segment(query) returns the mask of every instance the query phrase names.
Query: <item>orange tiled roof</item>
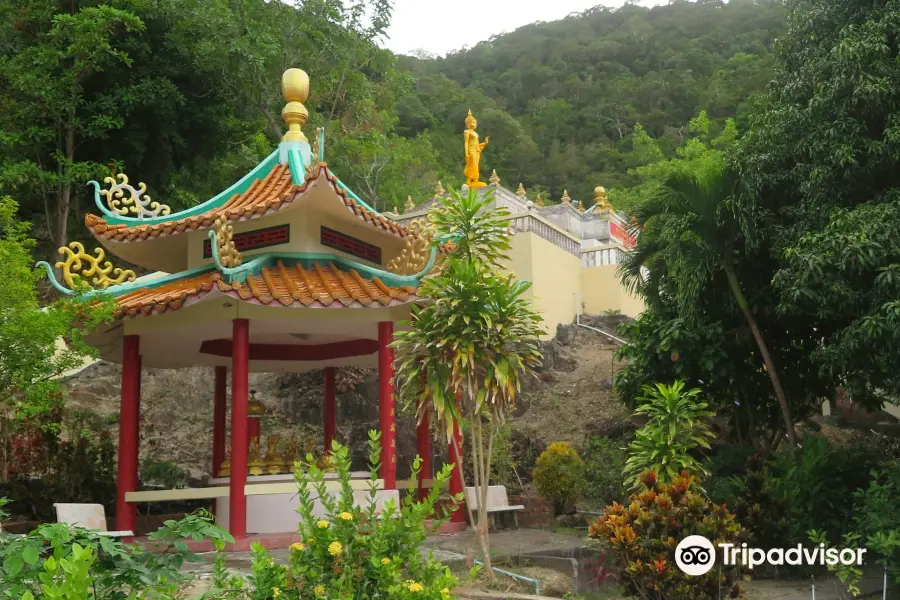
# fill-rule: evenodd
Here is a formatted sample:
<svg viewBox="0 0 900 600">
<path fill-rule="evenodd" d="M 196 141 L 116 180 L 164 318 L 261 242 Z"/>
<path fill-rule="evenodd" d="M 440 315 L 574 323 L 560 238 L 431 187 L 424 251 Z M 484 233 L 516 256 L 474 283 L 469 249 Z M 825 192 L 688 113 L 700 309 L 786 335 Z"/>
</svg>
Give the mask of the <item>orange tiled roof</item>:
<svg viewBox="0 0 900 600">
<path fill-rule="evenodd" d="M 219 271 L 212 271 L 152 288 L 132 291 L 116 298 L 115 318 L 156 314 L 179 309 L 193 300 L 199 300 L 214 289 L 242 300 L 259 304 L 304 307 L 329 307 L 337 304 L 346 307 L 379 305 L 384 306 L 416 300 L 416 288 L 407 286 L 397 287 L 388 286 L 377 277 L 365 279 L 355 269 L 341 270 L 333 263 L 315 263 L 307 269 L 300 263 L 288 265 L 279 260 L 275 264 L 262 268 L 259 273 L 250 276 L 243 282 L 227 283 Z"/>
<path fill-rule="evenodd" d="M 110 224 L 100 216 L 89 214 L 85 216 L 85 225 L 96 238 L 119 242 L 137 242 L 162 236 L 212 228 L 218 216 L 224 215 L 229 222 L 251 220 L 277 211 L 297 200 L 322 174 L 349 210 L 368 223 L 402 237 L 414 234 L 404 226 L 366 209 L 349 196 L 337 183 L 337 179 L 328 171 L 326 163 L 320 163 L 319 168 L 307 177 L 302 185 L 292 183 L 290 168 L 286 165 L 277 164 L 264 178 L 255 180 L 245 192 L 232 196 L 222 205 L 201 214 L 156 224 L 127 225 L 123 224 Z"/>
</svg>

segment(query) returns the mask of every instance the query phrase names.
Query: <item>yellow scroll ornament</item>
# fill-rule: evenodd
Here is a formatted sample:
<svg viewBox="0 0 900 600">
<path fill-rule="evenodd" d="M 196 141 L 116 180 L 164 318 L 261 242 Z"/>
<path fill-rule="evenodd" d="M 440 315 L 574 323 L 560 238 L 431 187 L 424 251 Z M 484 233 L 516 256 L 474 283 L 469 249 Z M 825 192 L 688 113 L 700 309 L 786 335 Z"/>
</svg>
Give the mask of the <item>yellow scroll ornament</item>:
<svg viewBox="0 0 900 600">
<path fill-rule="evenodd" d="M 217 219 L 215 223 L 216 240 L 219 262 L 224 268 L 233 268 L 242 265 L 242 258 L 233 241 L 233 228 L 228 222 L 224 216 L 220 215 Z"/>
<path fill-rule="evenodd" d="M 93 289 L 105 289 L 110 286 L 120 284 L 126 281 L 134 281 L 136 276 L 134 271 L 116 267 L 110 262 L 105 260 L 105 251 L 101 248 L 97 248 L 93 251 L 94 255 L 87 253 L 83 245 L 79 242 L 71 242 L 68 246 L 59 248 L 58 253 L 63 256 L 64 260 L 56 263 L 56 267 L 60 269 L 64 282 L 69 288 L 74 289 L 82 282 L 86 283 Z"/>
<path fill-rule="evenodd" d="M 387 264 L 387 269 L 399 275 L 413 275 L 422 271 L 428 263 L 430 256 L 430 244 L 434 229 L 422 219 L 416 219 L 410 223 L 408 228 L 414 234 L 406 237 L 405 246 L 401 253 Z"/>
</svg>

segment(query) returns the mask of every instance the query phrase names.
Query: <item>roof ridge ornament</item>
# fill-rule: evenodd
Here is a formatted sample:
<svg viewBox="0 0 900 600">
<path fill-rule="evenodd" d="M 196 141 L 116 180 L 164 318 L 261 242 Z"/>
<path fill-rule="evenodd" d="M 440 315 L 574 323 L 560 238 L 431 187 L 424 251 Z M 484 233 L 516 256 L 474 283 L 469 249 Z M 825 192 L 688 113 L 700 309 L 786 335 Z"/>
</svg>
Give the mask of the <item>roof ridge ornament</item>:
<svg viewBox="0 0 900 600">
<path fill-rule="evenodd" d="M 416 275 L 423 272 L 435 258 L 436 248 L 430 248 L 434 232 L 433 226 L 425 219 L 415 219 L 408 226 L 413 235 L 405 237 L 405 246 L 400 254 L 387 264 L 387 270 L 400 275 Z"/>
<path fill-rule="evenodd" d="M 535 202 L 535 204 L 539 207 L 544 207 L 545 205 L 542 198 L 542 193 L 538 192 Z"/>
<path fill-rule="evenodd" d="M 563 194 L 561 198 L 561 202 L 565 204 L 571 204 L 571 199 L 566 189 L 565 188 Z"/>
<path fill-rule="evenodd" d="M 436 186 L 435 187 L 434 194 L 435 192 L 435 197 L 443 197 L 446 193 L 446 191 L 443 186 L 441 181 L 439 179 Z"/>
<path fill-rule="evenodd" d="M 489 178 L 489 182 L 494 185 L 499 185 L 500 183 L 500 179 L 495 169 L 493 169 L 491 174 Z"/>
<path fill-rule="evenodd" d="M 516 191 L 516 196 L 522 199 L 526 198 L 526 190 L 521 182 L 520 182 Z"/>
<path fill-rule="evenodd" d="M 71 289 L 76 289 L 80 286 L 86 285 L 91 289 L 105 289 L 112 285 L 120 284 L 126 281 L 133 282 L 137 278 L 134 271 L 116 267 L 109 261 L 105 260 L 105 251 L 101 248 L 96 248 L 93 252 L 93 256 L 85 250 L 84 245 L 76 241 L 65 247 L 58 248 L 58 253 L 64 256 L 64 260 L 57 262 L 55 266 L 59 269 L 64 282 Z"/>
<path fill-rule="evenodd" d="M 408 195 L 407 199 L 404 205 L 404 211 L 407 212 L 413 211 L 415 209 L 416 205 L 412 199 L 410 195 Z"/>
<path fill-rule="evenodd" d="M 281 82 L 282 96 L 286 103 L 282 111 L 282 118 L 288 126 L 288 131 L 283 135 L 282 142 L 308 142 L 302 130 L 302 126 L 308 122 L 308 111 L 303 103 L 307 100 L 309 93 L 309 78 L 306 72 L 297 68 L 290 68 L 283 73 Z"/>
<path fill-rule="evenodd" d="M 234 268 L 242 265 L 242 257 L 235 245 L 233 239 L 233 226 L 229 224 L 224 215 L 220 215 L 215 222 L 215 231 L 216 261 L 217 265 L 226 268 Z"/>
<path fill-rule="evenodd" d="M 147 187 L 145 183 L 139 182 L 137 188 L 130 184 L 128 177 L 125 173 L 119 173 L 114 176 L 105 177 L 103 182 L 110 185 L 109 190 L 102 190 L 97 182 L 92 180 L 88 183 L 94 186 L 98 207 L 104 208 L 99 199 L 100 195 L 105 197 L 109 210 L 116 215 L 121 216 L 134 215 L 139 219 L 171 215 L 171 208 L 157 201 L 153 201 L 150 196 L 145 194 Z M 127 190 L 128 196 L 124 196 Z"/>
</svg>

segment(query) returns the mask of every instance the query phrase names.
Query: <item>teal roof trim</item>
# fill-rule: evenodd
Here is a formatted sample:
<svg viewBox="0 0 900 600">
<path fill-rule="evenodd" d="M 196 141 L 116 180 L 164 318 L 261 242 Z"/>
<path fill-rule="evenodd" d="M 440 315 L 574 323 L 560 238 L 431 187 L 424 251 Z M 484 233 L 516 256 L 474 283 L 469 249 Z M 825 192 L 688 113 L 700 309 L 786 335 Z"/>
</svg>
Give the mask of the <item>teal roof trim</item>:
<svg viewBox="0 0 900 600">
<path fill-rule="evenodd" d="M 288 165 L 291 173 L 292 181 L 295 185 L 300 185 L 304 183 L 305 179 L 305 167 L 302 155 L 298 147 L 293 147 L 288 150 Z"/>
<path fill-rule="evenodd" d="M 220 271 L 227 283 L 245 282 L 248 276 L 257 274 L 262 268 L 280 259 L 285 259 L 303 263 L 305 267 L 311 267 L 314 262 L 332 262 L 347 269 L 353 269 L 369 279 L 377 277 L 387 285 L 394 287 L 405 286 L 418 287 L 422 279 L 434 266 L 437 256 L 437 248 L 432 248 L 430 257 L 426 265 L 420 272 L 413 275 L 399 275 L 330 253 L 265 253 L 257 256 L 238 267 L 228 268 L 222 266 L 218 254 L 218 248 L 215 242 L 215 233 L 211 231 L 209 235 L 212 243 L 213 263 L 174 274 L 167 274 L 148 281 L 138 280 L 113 286 L 100 290 L 87 290 L 81 296 L 86 299 L 103 294 L 118 297 L 133 291 L 145 289 L 153 289 L 172 282 L 196 276 L 214 270 Z M 56 278 L 51 265 L 45 261 L 40 261 L 35 266 L 44 268 L 53 287 L 61 293 L 68 296 L 75 296 L 76 292 L 63 286 Z"/>
<path fill-rule="evenodd" d="M 234 195 L 243 193 L 251 186 L 254 181 L 263 177 L 279 162 L 279 153 L 277 149 L 252 170 L 231 186 L 212 198 L 198 205 L 182 211 L 164 216 L 149 218 L 125 217 L 117 214 L 109 209 L 101 200 L 99 183 L 93 180 L 87 183 L 94 186 L 94 200 L 98 208 L 104 215 L 108 224 L 139 225 L 150 225 L 172 221 L 202 214 L 223 204 Z"/>
</svg>

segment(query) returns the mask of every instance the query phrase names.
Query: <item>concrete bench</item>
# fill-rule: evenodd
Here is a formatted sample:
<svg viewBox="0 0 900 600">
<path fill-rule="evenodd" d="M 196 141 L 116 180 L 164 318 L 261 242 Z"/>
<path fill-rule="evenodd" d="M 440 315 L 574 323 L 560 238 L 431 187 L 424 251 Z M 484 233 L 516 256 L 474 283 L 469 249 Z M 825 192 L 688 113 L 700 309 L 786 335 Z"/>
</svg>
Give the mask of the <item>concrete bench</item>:
<svg viewBox="0 0 900 600">
<path fill-rule="evenodd" d="M 132 531 L 108 531 L 104 507 L 100 504 L 54 503 L 58 522 L 90 530 L 100 535 L 119 538 L 135 536 Z"/>
<path fill-rule="evenodd" d="M 515 528 L 518 529 L 517 512 L 524 509 L 524 505 L 510 505 L 505 486 L 488 486 L 487 495 L 487 505 L 486 510 L 492 523 L 496 526 L 495 515 L 499 514 L 503 515 L 507 514 L 511 514 L 513 518 Z M 478 497 L 475 487 L 465 487 L 466 502 L 474 514 L 478 508 Z"/>
</svg>

